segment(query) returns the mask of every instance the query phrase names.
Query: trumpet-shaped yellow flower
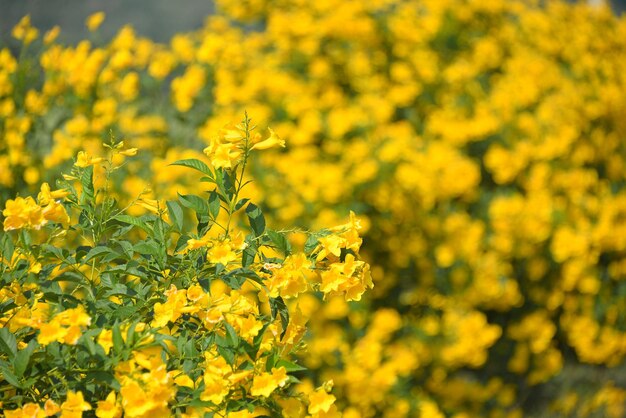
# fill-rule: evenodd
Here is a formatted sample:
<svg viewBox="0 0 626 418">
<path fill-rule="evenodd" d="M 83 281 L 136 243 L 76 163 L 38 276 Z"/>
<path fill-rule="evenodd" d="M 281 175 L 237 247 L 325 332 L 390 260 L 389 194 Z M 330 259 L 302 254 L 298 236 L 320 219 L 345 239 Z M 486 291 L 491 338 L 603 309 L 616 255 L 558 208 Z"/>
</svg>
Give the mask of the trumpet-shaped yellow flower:
<svg viewBox="0 0 626 418">
<path fill-rule="evenodd" d="M 100 11 L 92 14 L 86 19 L 85 24 L 88 29 L 88 30 L 92 32 L 97 30 L 103 22 L 106 16 L 104 12 Z"/>
<path fill-rule="evenodd" d="M 283 387 L 287 381 L 288 378 L 284 367 L 277 368 L 272 368 L 271 373 L 264 372 L 254 377 L 251 392 L 253 396 L 269 397 L 273 391 L 279 387 Z"/>
<path fill-rule="evenodd" d="M 279 146 L 284 148 L 286 145 L 285 140 L 281 139 L 271 128 L 268 128 L 270 135 L 269 137 L 253 145 L 250 149 L 265 150 L 274 147 Z"/>
<path fill-rule="evenodd" d="M 91 405 L 85 401 L 82 392 L 78 391 L 79 392 L 68 391 L 67 394 L 66 401 L 62 403 L 61 408 L 61 418 L 81 418 L 84 411 L 87 411 L 92 409 Z"/>
<path fill-rule="evenodd" d="M 84 151 L 80 151 L 77 155 L 77 157 L 76 161 L 74 165 L 77 167 L 85 168 L 89 166 L 94 165 L 103 161 L 104 159 L 105 158 L 97 157 L 92 157 Z"/>
<path fill-rule="evenodd" d="M 17 197 L 16 199 L 7 201 L 6 206 L 2 213 L 5 218 L 3 223 L 4 231 L 26 228 L 31 229 L 40 229 L 47 221 L 44 216 L 42 208 L 30 197 L 25 198 Z"/>
<path fill-rule="evenodd" d="M 98 401 L 97 406 L 95 413 L 98 418 L 119 418 L 122 414 L 122 410 L 121 406 L 117 400 L 116 393 L 115 391 L 111 391 L 107 396 L 107 398 L 103 401 Z"/>
</svg>

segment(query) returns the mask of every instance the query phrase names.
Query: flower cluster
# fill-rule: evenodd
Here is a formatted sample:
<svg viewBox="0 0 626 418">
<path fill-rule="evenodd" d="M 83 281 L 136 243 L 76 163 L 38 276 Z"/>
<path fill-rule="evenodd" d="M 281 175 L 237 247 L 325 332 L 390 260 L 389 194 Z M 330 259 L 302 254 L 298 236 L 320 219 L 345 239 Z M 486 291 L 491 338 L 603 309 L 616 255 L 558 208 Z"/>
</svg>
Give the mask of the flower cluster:
<svg viewBox="0 0 626 418">
<path fill-rule="evenodd" d="M 1 239 L 0 344 L 0 401 L 6 417 L 48 416 L 79 417 L 89 410 L 99 418 L 226 415 L 241 417 L 269 415 L 324 417 L 340 416 L 329 383 L 312 388 L 301 384 L 296 376 L 306 369 L 297 363 L 296 354 L 305 352 L 306 319 L 299 307 L 301 297 L 344 294 L 346 299 L 357 298 L 372 285 L 367 264 L 358 257 L 361 243 L 356 227 L 360 221 L 351 213 L 349 223 L 314 233 L 300 230 L 289 232 L 268 229 L 261 209 L 240 194 L 246 185 L 243 180 L 250 151 L 284 144 L 273 132 L 268 140 L 252 141 L 254 128 L 246 116 L 238 131 L 242 134 L 241 159 L 227 167 L 195 159 L 171 161 L 173 166 L 184 166 L 204 173 L 209 195 L 182 195 L 175 200 L 147 202 L 139 195 L 133 204 L 153 208 L 141 216 L 128 215 L 130 207 L 119 207 L 111 193 L 120 168 L 119 157 L 137 155 L 137 149 L 123 150 L 123 143 L 111 141 L 108 154 L 96 158 L 79 151 L 71 173 L 64 176 L 60 190 L 53 191 L 44 183 L 36 203 L 32 198 L 7 201 L 5 232 Z M 321 276 L 342 265 L 342 284 L 327 290 Z M 64 216 L 46 217 L 49 206 L 58 205 Z M 293 234 L 305 237 L 306 246 L 292 247 Z M 96 185 L 95 170 L 103 170 L 102 187 Z M 324 253 L 325 241 L 335 241 L 332 252 Z M 21 204 L 29 209 L 17 212 L 14 207 Z"/>
</svg>

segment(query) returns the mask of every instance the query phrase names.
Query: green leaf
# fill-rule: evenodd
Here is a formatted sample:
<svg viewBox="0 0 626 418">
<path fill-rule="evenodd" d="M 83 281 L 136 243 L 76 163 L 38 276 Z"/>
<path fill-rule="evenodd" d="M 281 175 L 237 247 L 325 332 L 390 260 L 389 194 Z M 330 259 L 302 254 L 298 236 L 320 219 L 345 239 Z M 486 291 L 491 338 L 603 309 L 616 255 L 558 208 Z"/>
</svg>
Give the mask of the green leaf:
<svg viewBox="0 0 626 418">
<path fill-rule="evenodd" d="M 240 276 L 228 274 L 229 275 L 221 276 L 220 279 L 225 283 L 232 289 L 236 290 L 241 289 L 241 286 L 246 282 L 246 278 L 242 276 Z"/>
<path fill-rule="evenodd" d="M 243 198 L 238 201 L 235 206 L 235 211 L 236 211 L 242 208 L 250 199 L 246 198 Z"/>
<path fill-rule="evenodd" d="M 239 338 L 235 330 L 229 323 L 225 322 L 226 334 L 226 340 L 229 346 L 232 347 L 237 347 L 239 343 Z"/>
<path fill-rule="evenodd" d="M 119 323 L 117 323 L 112 327 L 112 332 L 113 348 L 116 353 L 121 353 L 124 347 L 124 343 L 120 328 Z"/>
<path fill-rule="evenodd" d="M 242 267 L 246 267 L 254 263 L 255 257 L 258 251 L 258 248 L 255 241 L 246 239 L 246 243 L 248 244 L 242 253 Z"/>
<path fill-rule="evenodd" d="M 152 234 L 153 232 L 150 226 L 142 220 L 138 218 L 132 216 L 126 215 L 119 215 L 112 218 L 119 221 L 123 223 L 129 224 L 140 228 L 147 232 L 148 234 Z"/>
<path fill-rule="evenodd" d="M 29 363 L 31 357 L 38 344 L 36 339 L 32 339 L 29 343 L 26 348 L 18 352 L 13 361 L 13 366 L 15 373 L 18 378 L 22 377 Z"/>
<path fill-rule="evenodd" d="M 265 229 L 265 220 L 261 210 L 253 203 L 249 203 L 246 209 L 246 213 L 251 227 L 256 237 L 258 237 L 262 235 Z"/>
<path fill-rule="evenodd" d="M 154 256 L 157 256 L 159 252 L 158 244 L 152 239 L 141 241 L 134 245 L 133 248 L 134 252 L 141 254 L 146 254 Z"/>
<path fill-rule="evenodd" d="M 326 236 L 330 234 L 330 231 L 326 230 L 323 230 L 319 231 L 314 234 L 309 235 L 305 243 L 304 250 L 305 254 L 309 254 L 315 250 L 319 243 L 319 238 L 322 237 Z"/>
<path fill-rule="evenodd" d="M 7 260 L 11 260 L 13 255 L 14 249 L 14 245 L 12 239 L 9 234 L 4 234 L 3 237 L 2 248 L 2 252 L 3 258 Z"/>
<path fill-rule="evenodd" d="M 196 195 L 181 195 L 179 192 L 178 196 L 182 205 L 193 210 L 198 214 L 205 215 L 209 213 L 209 207 L 208 202 Z"/>
<path fill-rule="evenodd" d="M 93 166 L 87 166 L 83 171 L 80 177 L 80 180 L 82 187 L 83 192 L 81 196 L 81 204 L 83 204 L 88 200 L 93 202 L 94 197 L 93 174 Z"/>
<path fill-rule="evenodd" d="M 284 359 L 279 359 L 275 366 L 276 367 L 285 367 L 285 368 L 288 373 L 292 372 L 308 370 L 304 367 L 297 364 Z"/>
<path fill-rule="evenodd" d="M 235 355 L 234 351 L 228 348 L 218 345 L 217 348 L 218 353 L 226 360 L 229 365 L 233 365 L 235 361 Z"/>
<path fill-rule="evenodd" d="M 60 260 L 64 260 L 67 256 L 63 254 L 63 250 L 57 247 L 53 246 L 49 244 L 44 244 L 39 248 L 41 248 L 43 253 L 46 255 L 53 255 Z"/>
<path fill-rule="evenodd" d="M 83 264 L 88 262 L 95 257 L 96 257 L 103 254 L 112 254 L 118 257 L 121 254 L 119 254 L 107 246 L 99 246 L 92 248 L 86 255 L 83 260 Z"/>
<path fill-rule="evenodd" d="M 271 230 L 267 230 L 267 234 L 278 250 L 280 250 L 283 254 L 287 255 L 291 255 L 291 245 L 284 234 Z"/>
<path fill-rule="evenodd" d="M 184 216 L 183 211 L 180 204 L 176 201 L 167 201 L 166 204 L 168 209 L 169 217 L 173 224 L 176 230 L 180 232 L 183 230 L 183 224 Z"/>
<path fill-rule="evenodd" d="M 19 380 L 9 368 L 4 364 L 0 364 L 0 373 L 4 379 L 5 380 L 11 385 L 18 388 L 22 388 L 22 386 L 19 381 Z"/>
<path fill-rule="evenodd" d="M 203 162 L 197 159 L 185 159 L 183 160 L 179 160 L 174 162 L 168 165 L 175 165 L 182 166 L 194 169 L 206 175 L 213 180 L 213 174 L 210 168 Z"/>
<path fill-rule="evenodd" d="M 11 360 L 17 353 L 17 342 L 15 336 L 6 328 L 0 328 L 0 351 L 8 355 Z"/>
<path fill-rule="evenodd" d="M 213 219 L 217 219 L 220 209 L 220 201 L 219 194 L 214 189 L 210 194 L 208 201 L 209 207 L 209 212 L 211 216 Z"/>
<path fill-rule="evenodd" d="M 289 322 L 289 313 L 286 305 L 282 297 L 278 296 L 278 297 L 269 299 L 270 305 L 271 315 L 272 319 L 280 317 L 281 322 L 283 330 L 280 336 L 282 339 L 287 329 Z"/>
</svg>

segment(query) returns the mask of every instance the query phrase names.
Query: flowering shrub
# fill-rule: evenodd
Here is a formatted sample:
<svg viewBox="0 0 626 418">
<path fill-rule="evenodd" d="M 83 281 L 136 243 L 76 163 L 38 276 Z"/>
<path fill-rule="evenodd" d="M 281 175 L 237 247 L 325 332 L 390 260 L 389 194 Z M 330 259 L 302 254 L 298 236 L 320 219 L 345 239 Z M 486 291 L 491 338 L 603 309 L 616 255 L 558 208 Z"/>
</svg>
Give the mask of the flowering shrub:
<svg viewBox="0 0 626 418">
<path fill-rule="evenodd" d="M 107 144 L 108 157 L 89 157 L 80 152 L 71 173 L 60 183 L 61 189 L 53 191 L 44 183 L 36 201 L 31 197 L 8 200 L 4 212 L 4 230 L 16 232 L 2 235 L 0 358 L 2 405 L 6 417 L 55 416 L 74 417 L 91 410 L 101 417 L 148 417 L 181 414 L 188 416 L 243 416 L 281 413 L 291 417 L 307 412 L 313 417 L 337 415 L 329 384 L 305 393 L 298 389 L 295 373 L 304 370 L 292 357 L 303 350 L 304 319 L 298 307 L 299 296 L 316 290 L 355 301 L 372 285 L 367 264 L 357 258 L 362 240 L 358 237 L 359 221 L 352 215 L 349 223 L 307 235 L 304 248 L 292 247 L 288 232 L 268 229 L 261 210 L 247 198 L 241 198 L 246 165 L 251 153 L 285 143 L 274 132 L 263 140 L 247 118 L 241 124 L 223 129 L 208 149 L 211 165 L 192 158 L 171 163 L 201 171 L 208 195 L 185 194 L 166 202 L 137 201 L 154 212 L 139 217 L 128 215 L 108 192 L 120 167 L 114 162 L 117 155 L 135 155 L 137 149 L 124 149 L 123 142 Z M 94 187 L 94 166 L 104 165 L 104 188 Z M 250 227 L 244 228 L 236 216 L 243 211 Z M 221 146 L 228 149 L 227 157 L 219 158 Z"/>
<path fill-rule="evenodd" d="M 242 155 L 226 133 L 215 138 L 214 133 L 246 108 L 291 140 L 288 151 L 264 154 L 248 168 L 256 180 L 246 191 L 277 228 L 310 228 L 337 223 L 352 210 L 361 214 L 366 247 L 362 258 L 371 263 L 375 288 L 357 304 L 337 294 L 324 300 L 301 293 L 298 312 L 308 321 L 307 353 L 301 360 L 312 371 L 302 383 L 311 390 L 332 379 L 336 398 L 347 417 L 390 416 L 517 416 L 531 414 L 623 416 L 626 325 L 624 314 L 626 235 L 625 153 L 626 22 L 605 8 L 527 0 L 297 1 L 217 1 L 218 11 L 200 31 L 176 35 L 168 45 L 155 44 L 124 27 L 110 43 L 97 46 L 86 40 L 68 47 L 55 42 L 55 29 L 40 37 L 26 19 L 13 31 L 23 50 L 18 59 L 7 48 L 0 51 L 0 130 L 0 195 L 6 200 L 35 193 L 41 180 L 51 180 L 79 151 L 98 156 L 110 131 L 143 152 L 135 159 L 114 155 L 119 180 L 107 190 L 124 208 L 142 193 L 141 205 L 128 206 L 129 217 L 166 207 L 156 201 L 191 194 L 200 179 L 171 161 L 203 158 L 202 148 L 222 170 L 232 167 Z M 300 286 L 296 283 L 267 286 L 272 295 L 286 295 Z M 325 274 L 319 288 L 336 289 L 337 266 Z M 28 217 L 34 226 L 42 221 L 44 203 Z M 34 208 L 35 201 L 16 201 L 5 209 Z M 102 188 L 103 171 L 95 165 L 95 186 Z M 329 255 L 337 251 L 331 238 L 324 241 Z M 102 22 L 102 16 L 87 23 L 92 31 Z"/>
</svg>

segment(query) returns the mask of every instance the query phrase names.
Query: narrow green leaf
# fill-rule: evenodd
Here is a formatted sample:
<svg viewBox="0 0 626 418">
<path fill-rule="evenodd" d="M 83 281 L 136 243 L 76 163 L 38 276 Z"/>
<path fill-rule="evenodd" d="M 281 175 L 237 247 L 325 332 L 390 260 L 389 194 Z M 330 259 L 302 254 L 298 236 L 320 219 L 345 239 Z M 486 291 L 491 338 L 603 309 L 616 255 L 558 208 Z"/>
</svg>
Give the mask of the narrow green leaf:
<svg viewBox="0 0 626 418">
<path fill-rule="evenodd" d="M 172 221 L 173 225 L 177 231 L 182 232 L 183 228 L 183 224 L 184 216 L 183 211 L 179 202 L 175 201 L 166 201 L 167 206 L 170 220 Z"/>
<path fill-rule="evenodd" d="M 17 353 L 17 342 L 15 336 L 6 328 L 0 328 L 0 351 L 1 351 L 9 356 L 9 359 L 12 359 Z"/>
<path fill-rule="evenodd" d="M 239 210 L 240 209 L 247 203 L 248 203 L 250 199 L 246 198 L 243 198 L 238 201 L 235 206 L 235 211 Z"/>
<path fill-rule="evenodd" d="M 124 347 L 124 343 L 119 324 L 117 323 L 112 327 L 112 332 L 113 348 L 116 353 L 121 353 Z"/>
<path fill-rule="evenodd" d="M 5 260 L 11 260 L 13 255 L 14 249 L 14 245 L 11 236 L 8 234 L 4 234 L 3 237 L 2 250 L 2 254 Z"/>
<path fill-rule="evenodd" d="M 262 235 L 265 229 L 265 220 L 261 210 L 254 203 L 249 203 L 246 209 L 246 213 L 251 227 L 256 237 L 258 237 Z"/>
<path fill-rule="evenodd" d="M 229 323 L 225 322 L 226 334 L 226 340 L 229 346 L 232 347 L 237 347 L 239 343 L 239 338 L 235 330 Z"/>
<path fill-rule="evenodd" d="M 301 371 L 307 370 L 308 369 L 304 367 L 297 364 L 284 359 L 281 359 L 277 362 L 275 367 L 284 367 L 288 373 L 292 372 Z"/>
<path fill-rule="evenodd" d="M 18 388 L 22 388 L 22 384 L 20 384 L 19 380 L 15 375 L 8 367 L 3 364 L 1 365 L 0 366 L 0 375 L 11 385 Z"/>
<path fill-rule="evenodd" d="M 255 241 L 250 240 L 246 238 L 246 243 L 248 244 L 242 253 L 242 267 L 246 267 L 254 263 L 254 260 L 258 251 L 258 248 Z"/>
<path fill-rule="evenodd" d="M 178 196 L 182 205 L 193 210 L 198 214 L 203 215 L 207 215 L 209 212 L 209 206 L 207 201 L 196 195 L 181 195 L 179 192 Z"/>
<path fill-rule="evenodd" d="M 119 215 L 114 217 L 114 219 L 119 221 L 123 223 L 129 224 L 140 228 L 147 232 L 148 234 L 152 234 L 153 232 L 150 226 L 142 220 L 138 218 L 132 216 L 126 215 Z"/>
<path fill-rule="evenodd" d="M 281 252 L 286 255 L 291 255 L 291 245 L 284 234 L 276 231 L 271 230 L 267 230 L 267 234 L 276 247 Z"/>
<path fill-rule="evenodd" d="M 80 180 L 82 187 L 83 192 L 81 196 L 81 204 L 85 204 L 86 201 L 92 201 L 94 197 L 93 174 L 93 166 L 87 166 L 83 171 L 80 177 Z"/>
<path fill-rule="evenodd" d="M 31 357 L 38 344 L 35 338 L 29 342 L 26 348 L 18 352 L 13 361 L 13 366 L 15 373 L 16 377 L 20 378 L 23 376 L 26 369 L 29 363 Z"/>
<path fill-rule="evenodd" d="M 156 242 L 151 239 L 141 241 L 134 245 L 133 248 L 134 252 L 141 254 L 145 254 L 154 256 L 158 255 L 159 250 Z"/>
<path fill-rule="evenodd" d="M 85 256 L 82 263 L 86 263 L 88 262 L 92 259 L 103 254 L 112 254 L 116 256 L 120 256 L 120 255 L 109 247 L 107 246 L 99 246 L 92 248 Z"/>
<path fill-rule="evenodd" d="M 209 212 L 211 216 L 213 219 L 217 219 L 220 209 L 220 201 L 219 194 L 214 189 L 210 194 L 208 201 L 209 208 Z"/>
<path fill-rule="evenodd" d="M 185 159 L 183 160 L 179 160 L 174 162 L 168 165 L 175 165 L 182 166 L 194 169 L 206 175 L 213 180 L 213 174 L 210 168 L 203 162 L 197 159 Z"/>
</svg>

